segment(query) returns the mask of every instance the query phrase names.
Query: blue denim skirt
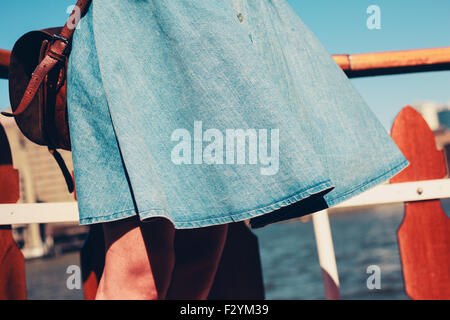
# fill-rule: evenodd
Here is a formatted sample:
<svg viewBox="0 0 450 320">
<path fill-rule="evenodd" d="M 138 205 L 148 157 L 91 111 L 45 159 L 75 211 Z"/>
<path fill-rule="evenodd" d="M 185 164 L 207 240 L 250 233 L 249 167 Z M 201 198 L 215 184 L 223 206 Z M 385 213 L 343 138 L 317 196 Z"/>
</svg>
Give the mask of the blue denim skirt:
<svg viewBox="0 0 450 320">
<path fill-rule="evenodd" d="M 138 215 L 141 220 L 157 217 L 169 219 L 176 228 L 196 228 L 250 219 L 254 228 L 304 215 L 330 207 L 388 179 L 407 166 L 407 162 L 386 131 L 338 66 L 285 0 L 168 0 L 147 1 L 125 0 L 95 0 L 74 35 L 68 75 L 68 106 L 76 184 L 81 224 L 108 222 Z"/>
</svg>

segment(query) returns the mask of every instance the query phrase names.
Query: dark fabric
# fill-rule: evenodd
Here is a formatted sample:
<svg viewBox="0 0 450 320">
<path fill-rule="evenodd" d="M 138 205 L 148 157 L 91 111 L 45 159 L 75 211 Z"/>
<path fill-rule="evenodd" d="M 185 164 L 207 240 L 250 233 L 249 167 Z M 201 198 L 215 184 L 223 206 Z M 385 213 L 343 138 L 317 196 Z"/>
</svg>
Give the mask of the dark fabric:
<svg viewBox="0 0 450 320">
<path fill-rule="evenodd" d="M 12 164 L 12 158 L 9 143 L 4 129 L 0 124 L 0 165 L 3 165 Z"/>
</svg>

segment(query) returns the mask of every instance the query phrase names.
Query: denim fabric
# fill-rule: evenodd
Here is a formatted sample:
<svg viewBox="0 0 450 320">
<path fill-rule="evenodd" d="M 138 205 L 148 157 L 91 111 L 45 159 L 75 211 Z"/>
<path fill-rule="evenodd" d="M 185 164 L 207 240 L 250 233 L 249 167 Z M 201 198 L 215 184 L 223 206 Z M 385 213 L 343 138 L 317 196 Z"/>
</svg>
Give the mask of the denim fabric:
<svg viewBox="0 0 450 320">
<path fill-rule="evenodd" d="M 68 76 L 68 106 L 76 184 L 81 224 L 107 222 L 137 215 L 141 218 L 164 217 L 171 220 L 176 228 L 194 228 L 249 219 L 255 227 L 311 213 L 336 204 L 388 179 L 405 167 L 408 163 L 377 119 L 340 69 L 311 32 L 284 0 L 148 0 L 95 0 L 74 36 Z M 195 146 L 205 149 L 213 141 L 194 134 L 200 122 L 204 134 L 209 128 L 226 136 L 227 129 L 255 130 L 260 134 L 263 129 L 270 133 L 279 132 L 279 141 L 264 144 L 264 134 L 257 137 L 258 149 L 264 146 L 271 150 L 279 150 L 278 168 L 270 174 L 262 174 L 261 163 L 252 163 L 248 154 L 243 163 L 207 164 L 205 154 L 195 152 Z M 172 136 L 181 129 L 192 134 L 192 164 L 174 162 L 173 154 L 178 142 Z M 246 150 L 251 149 L 250 137 L 244 144 Z M 236 158 L 243 151 L 236 148 Z"/>
</svg>

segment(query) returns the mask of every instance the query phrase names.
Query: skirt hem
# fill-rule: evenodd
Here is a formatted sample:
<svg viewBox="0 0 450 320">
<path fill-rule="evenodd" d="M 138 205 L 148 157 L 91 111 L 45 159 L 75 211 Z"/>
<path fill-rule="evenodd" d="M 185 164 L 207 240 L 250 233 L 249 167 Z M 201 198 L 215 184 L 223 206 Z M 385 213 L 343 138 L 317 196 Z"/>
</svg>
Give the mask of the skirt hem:
<svg viewBox="0 0 450 320">
<path fill-rule="evenodd" d="M 312 212 L 308 210 L 304 215 L 290 216 L 282 215 L 277 217 L 277 219 L 270 217 L 265 218 L 264 216 L 251 220 L 251 227 L 255 229 L 263 227 L 270 224 L 297 218 L 317 212 L 328 209 L 338 204 L 363 192 L 381 183 L 394 176 L 405 168 L 409 165 L 409 161 L 404 158 L 400 161 L 389 170 L 378 176 L 361 184 L 330 199 L 326 199 L 326 203 L 328 207 L 324 207 L 316 210 Z"/>
<path fill-rule="evenodd" d="M 342 193 L 331 199 L 327 199 L 327 203 L 328 203 L 330 207 L 334 206 L 342 202 L 379 184 L 394 176 L 398 173 L 404 169 L 409 165 L 409 161 L 405 158 L 401 158 L 404 159 L 397 164 L 393 166 L 393 168 L 385 172 L 377 177 L 347 191 Z"/>
<path fill-rule="evenodd" d="M 294 195 L 272 203 L 269 205 L 240 213 L 227 215 L 222 217 L 212 217 L 199 220 L 179 221 L 174 221 L 167 215 L 167 211 L 163 209 L 152 209 L 138 212 L 134 209 L 130 209 L 99 217 L 90 217 L 80 219 L 80 224 L 85 225 L 99 223 L 105 223 L 123 219 L 133 216 L 138 215 L 141 221 L 153 218 L 165 218 L 172 222 L 176 229 L 187 229 L 198 228 L 241 221 L 253 218 L 258 217 L 307 198 L 310 196 L 327 190 L 333 188 L 331 181 L 325 181 L 315 186 L 302 191 Z M 406 159 L 394 167 L 375 178 L 367 182 L 328 201 L 329 207 L 331 207 L 384 181 L 393 176 L 405 168 L 409 163 Z M 252 227 L 257 228 L 261 227 L 270 223 L 261 221 L 255 225 L 252 222 Z"/>
<path fill-rule="evenodd" d="M 334 188 L 331 181 L 327 180 L 307 189 L 297 193 L 294 195 L 272 203 L 266 206 L 239 213 L 231 214 L 220 217 L 211 217 L 199 220 L 179 221 L 175 221 L 168 216 L 166 210 L 162 209 L 151 209 L 138 212 L 134 209 L 125 210 L 108 215 L 97 217 L 88 217 L 80 219 L 80 225 L 86 225 L 100 223 L 105 223 L 123 219 L 133 216 L 138 215 L 141 221 L 152 218 L 165 218 L 172 222 L 172 223 L 176 229 L 186 229 L 206 227 L 216 225 L 242 221 L 263 215 L 307 198 L 312 195 Z"/>
</svg>

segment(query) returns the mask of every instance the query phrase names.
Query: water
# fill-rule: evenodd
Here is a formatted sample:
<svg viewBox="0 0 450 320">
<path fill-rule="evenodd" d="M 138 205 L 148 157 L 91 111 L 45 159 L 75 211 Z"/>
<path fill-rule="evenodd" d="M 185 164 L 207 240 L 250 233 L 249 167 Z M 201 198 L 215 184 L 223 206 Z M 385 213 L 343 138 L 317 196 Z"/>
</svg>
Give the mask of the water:
<svg viewBox="0 0 450 320">
<path fill-rule="evenodd" d="M 403 217 L 403 205 L 392 205 L 330 215 L 330 220 L 334 241 L 341 287 L 341 295 L 343 299 L 408 299 L 404 292 L 403 282 L 396 235 L 396 231 Z M 305 223 L 300 221 L 272 225 L 255 231 L 259 238 L 267 299 L 324 299 L 324 295 L 313 230 L 311 221 Z M 28 294 L 29 299 L 83 299 L 82 290 L 69 290 L 66 286 L 67 277 L 66 270 L 69 265 L 79 265 L 78 253 L 70 253 L 53 258 L 30 261 L 26 262 Z M 381 289 L 370 290 L 367 286 L 367 279 L 371 274 L 367 274 L 367 267 L 372 265 L 380 266 L 381 274 Z M 443 207 L 450 208 L 450 202 L 446 202 Z"/>
<path fill-rule="evenodd" d="M 40 259 L 28 261 L 26 263 L 27 297 L 31 300 L 72 300 L 83 299 L 83 294 L 81 290 L 69 290 L 66 285 L 66 281 L 70 275 L 66 273 L 68 266 L 73 265 L 79 265 L 79 256 L 78 252 L 74 252 L 65 254 L 52 258 Z"/>
<path fill-rule="evenodd" d="M 402 220 L 402 206 L 395 206 L 376 210 L 372 209 L 343 214 L 330 215 L 330 222 L 332 230 L 341 287 L 341 295 L 343 299 L 407 299 L 404 290 L 396 236 L 396 230 Z M 312 222 L 305 223 L 299 222 L 273 225 L 256 232 L 259 237 L 266 290 L 267 299 L 324 299 L 324 292 L 322 284 L 321 272 L 319 267 Z M 367 279 L 371 274 L 367 274 L 367 266 L 378 265 L 381 271 L 381 289 L 370 290 L 367 286 Z"/>
</svg>

